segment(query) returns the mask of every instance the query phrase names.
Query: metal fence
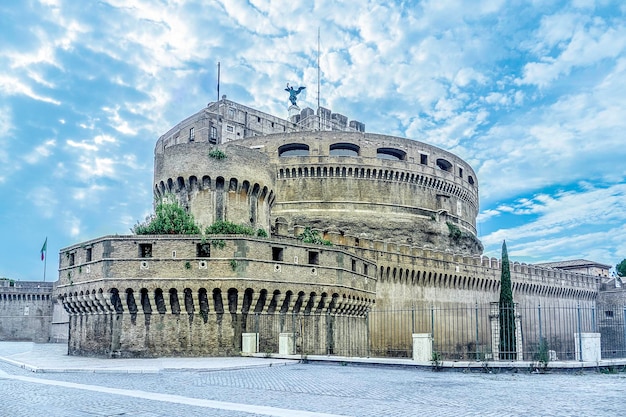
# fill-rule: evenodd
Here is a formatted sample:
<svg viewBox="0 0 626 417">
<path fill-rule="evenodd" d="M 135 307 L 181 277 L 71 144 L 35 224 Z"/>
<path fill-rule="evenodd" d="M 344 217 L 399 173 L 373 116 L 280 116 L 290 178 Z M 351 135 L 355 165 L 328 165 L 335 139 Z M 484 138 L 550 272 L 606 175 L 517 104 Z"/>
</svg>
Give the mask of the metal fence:
<svg viewBox="0 0 626 417">
<path fill-rule="evenodd" d="M 488 305 L 449 307 L 429 307 L 398 310 L 373 310 L 362 316 L 345 316 L 329 314 L 256 314 L 247 318 L 244 332 L 258 333 L 257 352 L 274 353 L 281 351 L 281 341 L 285 343 L 291 353 L 306 355 L 333 355 L 353 357 L 386 357 L 411 358 L 413 354 L 413 334 L 427 334 L 432 336 L 432 348 L 441 360 L 484 360 L 503 359 L 526 360 L 581 360 L 577 352 L 582 352 L 585 337 L 590 334 L 600 334 L 602 358 L 626 358 L 626 306 L 605 307 L 598 313 L 595 307 L 574 306 L 570 307 L 515 306 L 511 312 L 495 303 Z"/>
</svg>

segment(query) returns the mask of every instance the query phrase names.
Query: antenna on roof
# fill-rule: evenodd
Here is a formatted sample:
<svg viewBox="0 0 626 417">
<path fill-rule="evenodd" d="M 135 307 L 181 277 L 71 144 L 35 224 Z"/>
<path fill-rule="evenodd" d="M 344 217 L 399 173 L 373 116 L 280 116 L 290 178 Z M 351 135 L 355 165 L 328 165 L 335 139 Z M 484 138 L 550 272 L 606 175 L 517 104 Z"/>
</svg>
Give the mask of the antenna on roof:
<svg viewBox="0 0 626 417">
<path fill-rule="evenodd" d="M 217 67 L 217 102 L 219 102 L 220 98 L 220 62 L 218 62 Z"/>
<path fill-rule="evenodd" d="M 322 131 L 321 130 L 321 126 L 320 103 L 320 28 L 318 25 L 318 35 L 317 68 L 318 77 L 317 88 L 317 106 L 318 126 L 318 130 Z"/>
</svg>

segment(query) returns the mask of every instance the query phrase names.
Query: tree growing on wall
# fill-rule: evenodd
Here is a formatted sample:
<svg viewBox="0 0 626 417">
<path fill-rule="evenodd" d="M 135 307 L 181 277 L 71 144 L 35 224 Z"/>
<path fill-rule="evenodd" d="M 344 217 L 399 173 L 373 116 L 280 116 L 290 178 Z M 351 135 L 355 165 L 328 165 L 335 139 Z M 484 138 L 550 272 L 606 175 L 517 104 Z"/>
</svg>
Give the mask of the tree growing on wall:
<svg viewBox="0 0 626 417">
<path fill-rule="evenodd" d="M 155 213 L 147 217 L 143 223 L 138 223 L 130 230 L 135 234 L 141 235 L 152 234 L 201 234 L 200 229 L 196 224 L 193 216 L 185 211 L 177 202 L 173 197 L 163 199 L 155 206 Z"/>
<path fill-rule="evenodd" d="M 626 259 L 624 259 L 618 264 L 617 264 L 615 268 L 616 268 L 617 275 L 621 277 L 626 277 Z"/>
<path fill-rule="evenodd" d="M 501 285 L 499 303 L 499 320 L 500 334 L 499 345 L 500 359 L 516 359 L 515 319 L 515 312 L 512 291 L 510 268 L 506 243 L 503 241 L 502 250 Z"/>
</svg>

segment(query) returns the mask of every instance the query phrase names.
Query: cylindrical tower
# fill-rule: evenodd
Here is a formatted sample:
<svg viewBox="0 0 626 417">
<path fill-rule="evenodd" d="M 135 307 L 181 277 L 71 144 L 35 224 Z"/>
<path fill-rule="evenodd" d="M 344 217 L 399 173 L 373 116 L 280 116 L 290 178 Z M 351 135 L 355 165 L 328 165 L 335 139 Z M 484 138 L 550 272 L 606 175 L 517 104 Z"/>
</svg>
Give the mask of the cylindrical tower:
<svg viewBox="0 0 626 417">
<path fill-rule="evenodd" d="M 301 225 L 358 236 L 371 240 L 378 240 L 452 250 L 459 253 L 482 254 L 482 246 L 476 236 L 476 219 L 478 212 L 478 186 L 475 173 L 465 161 L 449 152 L 418 141 L 376 134 L 327 131 L 277 134 L 237 141 L 242 145 L 257 148 L 269 156 L 276 170 L 276 203 L 272 210 L 273 220 L 293 226 Z"/>
<path fill-rule="evenodd" d="M 156 199 L 168 193 L 176 195 L 180 204 L 189 211 L 200 225 L 207 226 L 219 220 L 225 220 L 270 232 L 270 210 L 274 201 L 275 173 L 271 168 L 269 158 L 260 152 L 244 147 L 229 144 L 217 146 L 206 142 L 198 142 L 166 143 L 160 138 L 155 147 L 154 190 Z"/>
</svg>

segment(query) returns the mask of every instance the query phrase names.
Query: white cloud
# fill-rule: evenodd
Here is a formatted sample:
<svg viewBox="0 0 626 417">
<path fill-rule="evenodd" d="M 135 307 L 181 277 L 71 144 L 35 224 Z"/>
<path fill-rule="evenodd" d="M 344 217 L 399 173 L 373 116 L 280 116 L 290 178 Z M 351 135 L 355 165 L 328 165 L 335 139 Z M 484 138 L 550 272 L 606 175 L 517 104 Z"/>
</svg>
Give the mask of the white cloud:
<svg viewBox="0 0 626 417">
<path fill-rule="evenodd" d="M 61 105 L 61 102 L 52 98 L 41 95 L 34 92 L 31 87 L 22 82 L 18 78 L 5 75 L 0 75 L 0 91 L 7 95 L 23 95 L 39 101 L 45 102 L 57 105 Z"/>
<path fill-rule="evenodd" d="M 591 66 L 605 59 L 617 57 L 623 53 L 626 46 L 626 25 L 622 24 L 617 26 L 608 27 L 609 23 L 599 18 L 591 18 L 581 15 L 564 14 L 548 16 L 543 19 L 541 27 L 537 32 L 535 39 L 538 43 L 532 47 L 536 52 L 540 53 L 539 62 L 530 62 L 525 65 L 523 78 L 519 82 L 527 84 L 534 84 L 540 87 L 545 87 L 562 76 L 567 75 L 575 68 Z M 558 50 L 556 54 L 551 53 L 553 49 Z"/>
<path fill-rule="evenodd" d="M 73 213 L 67 211 L 63 213 L 63 219 L 64 229 L 68 232 L 70 237 L 74 239 L 78 238 L 81 234 L 81 224 L 82 224 L 81 220 L 78 216 Z"/>
<path fill-rule="evenodd" d="M 106 143 L 115 143 L 116 141 L 117 140 L 113 137 L 108 135 L 102 134 L 104 135 L 97 135 L 94 139 L 94 143 L 98 145 Z"/>
<path fill-rule="evenodd" d="M 103 177 L 114 178 L 116 174 L 115 167 L 116 164 L 113 159 L 102 157 L 89 157 L 81 155 L 77 164 L 80 169 L 79 177 L 82 181 L 87 182 L 92 178 Z"/>
<path fill-rule="evenodd" d="M 32 189 L 27 195 L 29 202 L 36 208 L 39 215 L 44 218 L 49 219 L 54 217 L 55 211 L 58 204 L 57 195 L 51 188 L 44 186 L 39 186 Z"/>
<path fill-rule="evenodd" d="M 128 135 L 137 135 L 137 130 L 131 127 L 128 121 L 122 118 L 119 113 L 120 107 L 113 108 L 115 109 L 106 107 L 101 110 L 105 111 L 109 115 L 108 117 L 112 127 L 119 132 Z"/>
<path fill-rule="evenodd" d="M 66 142 L 70 147 L 75 148 L 76 148 L 88 151 L 97 151 L 98 147 L 92 144 L 88 143 L 84 142 L 86 141 L 77 142 L 73 140 L 67 140 Z"/>
<path fill-rule="evenodd" d="M 24 156 L 25 161 L 30 164 L 34 164 L 38 163 L 42 159 L 47 158 L 52 155 L 53 150 L 56 146 L 56 141 L 53 139 L 51 139 L 38 146 L 34 148 L 32 152 Z"/>
<path fill-rule="evenodd" d="M 495 210 L 489 210 L 481 216 L 481 221 L 486 221 L 490 217 L 502 212 L 518 216 L 526 216 L 522 225 L 495 231 L 480 238 L 485 246 L 494 246 L 505 240 L 512 242 L 518 256 L 536 256 L 540 248 L 540 253 L 577 253 L 579 247 L 589 247 L 597 244 L 599 248 L 613 247 L 614 239 L 609 237 L 626 223 L 626 181 L 603 188 L 597 188 L 585 183 L 578 191 L 559 192 L 554 195 L 540 194 L 531 199 L 521 199 L 510 205 L 502 205 Z M 617 239 L 622 242 L 626 241 L 626 235 Z"/>
</svg>

